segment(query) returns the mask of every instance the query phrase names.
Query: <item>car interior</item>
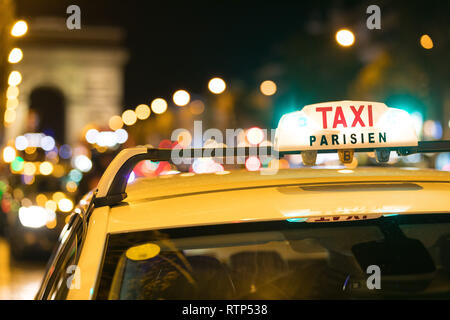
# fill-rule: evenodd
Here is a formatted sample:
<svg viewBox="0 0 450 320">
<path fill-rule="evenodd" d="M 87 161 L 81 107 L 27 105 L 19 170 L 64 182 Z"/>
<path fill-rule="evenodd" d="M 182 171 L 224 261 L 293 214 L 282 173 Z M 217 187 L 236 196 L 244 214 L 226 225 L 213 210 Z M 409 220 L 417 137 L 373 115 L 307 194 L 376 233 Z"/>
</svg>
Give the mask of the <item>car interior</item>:
<svg viewBox="0 0 450 320">
<path fill-rule="evenodd" d="M 450 227 L 441 225 L 440 234 L 435 232 L 433 241 L 409 238 L 400 228 L 391 228 L 390 232 L 383 235 L 374 227 L 355 229 L 350 234 L 346 228 L 330 230 L 305 230 L 301 232 L 288 231 L 283 234 L 268 232 L 265 237 L 260 234 L 256 243 L 242 243 L 243 238 L 248 242 L 252 235 L 233 235 L 226 239 L 216 236 L 176 239 L 167 247 L 167 240 L 155 243 L 161 246 L 161 252 L 155 257 L 140 261 L 131 260 L 122 254 L 114 274 L 115 284 L 109 292 L 108 299 L 313 299 L 444 298 L 449 296 L 450 286 Z M 366 283 L 371 273 L 366 273 L 367 267 L 375 264 L 381 267 L 381 290 L 371 290 Z"/>
</svg>

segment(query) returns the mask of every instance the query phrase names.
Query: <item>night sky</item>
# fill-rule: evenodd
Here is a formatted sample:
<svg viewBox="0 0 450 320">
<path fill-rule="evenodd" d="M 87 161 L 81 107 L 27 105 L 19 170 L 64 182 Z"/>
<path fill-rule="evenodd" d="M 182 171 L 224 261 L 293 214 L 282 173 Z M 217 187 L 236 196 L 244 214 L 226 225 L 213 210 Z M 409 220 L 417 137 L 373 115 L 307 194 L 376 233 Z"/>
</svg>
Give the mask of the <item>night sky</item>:
<svg viewBox="0 0 450 320">
<path fill-rule="evenodd" d="M 268 2 L 220 1 L 174 1 L 109 1 L 101 0 L 87 1 L 23 0 L 18 2 L 17 13 L 19 17 L 43 15 L 66 16 L 65 10 L 69 4 L 79 4 L 82 14 L 82 25 L 105 24 L 120 26 L 125 29 L 127 36 L 125 44 L 131 56 L 126 69 L 125 103 L 135 104 L 156 96 L 169 96 L 178 88 L 186 88 L 195 92 L 204 92 L 208 80 L 215 75 L 225 78 L 251 78 L 258 68 L 266 63 L 277 59 L 277 45 L 304 25 L 304 19 L 313 12 L 319 14 L 321 9 L 311 10 L 306 3 L 296 4 L 288 2 L 280 5 Z"/>
<path fill-rule="evenodd" d="M 125 71 L 125 89 L 124 104 L 130 106 L 145 102 L 158 96 L 169 98 L 176 89 L 183 88 L 195 93 L 204 93 L 208 80 L 214 76 L 223 77 L 227 82 L 231 79 L 240 79 L 244 81 L 258 81 L 256 74 L 265 64 L 279 61 L 286 48 L 285 43 L 294 37 L 301 38 L 307 35 L 307 23 L 312 19 L 326 21 L 331 8 L 343 13 L 340 22 L 344 26 L 359 20 L 360 25 L 364 25 L 366 14 L 364 10 L 371 1 L 364 5 L 357 1 L 291 1 L 285 2 L 261 1 L 121 1 L 93 0 L 89 1 L 63 0 L 19 0 L 17 6 L 17 15 L 24 18 L 41 15 L 66 16 L 65 10 L 69 4 L 76 4 L 81 7 L 82 25 L 113 25 L 123 27 L 127 34 L 124 46 L 129 50 L 130 58 Z M 438 21 L 448 21 L 447 5 L 442 6 L 446 1 L 429 1 L 425 2 L 403 1 L 379 1 L 383 16 L 391 10 L 405 10 L 413 14 L 409 16 L 418 27 Z M 353 63 L 355 69 L 359 67 L 358 62 Z"/>
</svg>

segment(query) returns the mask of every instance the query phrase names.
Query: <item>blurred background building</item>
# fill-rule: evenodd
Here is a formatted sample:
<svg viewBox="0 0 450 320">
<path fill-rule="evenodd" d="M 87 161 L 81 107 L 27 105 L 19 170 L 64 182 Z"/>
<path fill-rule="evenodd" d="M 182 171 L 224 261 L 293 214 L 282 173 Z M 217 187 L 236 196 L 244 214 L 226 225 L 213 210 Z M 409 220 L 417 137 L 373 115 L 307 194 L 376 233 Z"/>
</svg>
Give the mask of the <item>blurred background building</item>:
<svg viewBox="0 0 450 320">
<path fill-rule="evenodd" d="M 28 20 L 29 30 L 27 35 L 16 42 L 27 57 L 14 68 L 22 75 L 15 120 L 7 125 L 5 135 L 5 142 L 27 132 L 43 132 L 54 137 L 59 144 L 75 144 L 80 138 L 80 134 L 87 122 L 100 125 L 107 122 L 111 116 L 121 112 L 123 93 L 123 71 L 127 56 L 122 44 L 124 33 L 119 27 L 86 27 L 68 33 L 65 18 L 35 17 Z"/>
</svg>

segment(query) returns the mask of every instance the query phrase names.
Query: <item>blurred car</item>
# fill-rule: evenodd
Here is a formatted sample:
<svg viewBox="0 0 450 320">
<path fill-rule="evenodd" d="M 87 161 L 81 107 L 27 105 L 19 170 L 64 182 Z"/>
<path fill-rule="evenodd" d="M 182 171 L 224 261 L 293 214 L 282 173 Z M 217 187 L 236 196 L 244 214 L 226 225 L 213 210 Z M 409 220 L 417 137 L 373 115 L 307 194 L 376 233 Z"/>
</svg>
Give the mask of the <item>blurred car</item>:
<svg viewBox="0 0 450 320">
<path fill-rule="evenodd" d="M 34 186 L 25 186 L 21 188 L 19 198 L 7 194 L 4 200 L 10 203 L 8 212 L 6 215 L 7 221 L 6 232 L 6 236 L 9 242 L 12 256 L 17 260 L 27 258 L 47 260 L 57 242 L 60 233 L 67 221 L 68 214 L 73 208 L 73 195 L 69 195 L 59 191 L 59 180 L 53 177 L 37 177 Z"/>
<path fill-rule="evenodd" d="M 8 179 L 2 182 L 6 187 L 0 186 L 2 190 L 1 208 L 6 218 L 5 235 L 9 241 L 12 256 L 16 259 L 31 258 L 48 259 L 57 241 L 58 236 L 66 222 L 67 215 L 73 208 L 73 202 L 77 192 L 77 184 L 74 180 L 80 181 L 82 173 L 71 167 L 70 162 L 71 150 L 67 145 L 57 146 L 53 137 L 40 133 L 26 133 L 15 138 L 15 146 L 9 145 L 3 149 L 3 161 L 10 166 L 3 168 L 9 171 Z"/>
<path fill-rule="evenodd" d="M 154 178 L 129 179 L 136 164 L 142 161 L 173 161 L 173 150 L 138 147 L 124 150 L 113 160 L 100 180 L 97 188 L 82 199 L 62 232 L 37 295 L 36 299 L 323 299 L 450 298 L 450 219 L 448 202 L 445 196 L 450 190 L 450 173 L 433 170 L 416 170 L 389 167 L 369 168 L 318 168 L 282 169 L 269 173 L 234 170 L 203 174 L 173 172 Z M 315 155 L 305 152 L 348 152 L 347 148 L 305 148 L 302 144 L 313 140 L 304 132 L 307 138 L 294 135 L 299 114 L 281 120 L 282 132 L 275 146 L 281 154 L 301 153 L 310 164 Z M 389 160 L 386 151 L 396 150 L 400 155 L 422 152 L 450 151 L 450 142 L 415 143 L 409 138 L 401 144 L 389 139 L 380 147 L 367 146 L 360 142 L 357 152 L 376 152 L 381 163 Z M 186 154 L 197 157 L 216 157 L 210 150 L 202 149 L 200 155 L 190 148 Z M 341 157 L 344 163 L 351 162 L 351 153 Z M 326 103 L 334 107 L 352 102 Z M 324 132 L 314 126 L 315 134 L 319 136 Z M 232 149 L 234 156 L 242 150 Z"/>
</svg>

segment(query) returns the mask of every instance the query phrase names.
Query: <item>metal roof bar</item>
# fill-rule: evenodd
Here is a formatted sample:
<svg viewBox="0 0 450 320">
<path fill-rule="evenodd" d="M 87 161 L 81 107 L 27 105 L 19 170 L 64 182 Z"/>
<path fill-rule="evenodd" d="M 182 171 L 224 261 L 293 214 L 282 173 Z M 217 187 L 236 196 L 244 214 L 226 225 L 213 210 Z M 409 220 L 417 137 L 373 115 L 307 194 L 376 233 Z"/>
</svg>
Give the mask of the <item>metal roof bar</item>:
<svg viewBox="0 0 450 320">
<path fill-rule="evenodd" d="M 149 148 L 142 146 L 122 150 L 114 159 L 108 167 L 99 182 L 94 201 L 96 207 L 117 204 L 127 197 L 125 191 L 129 176 L 137 163 L 143 160 L 160 161 L 166 161 L 173 162 L 174 160 L 199 158 L 206 157 L 218 157 L 222 158 L 227 157 L 269 156 L 280 158 L 288 154 L 301 154 L 302 150 L 285 151 L 279 152 L 271 147 L 253 147 L 215 148 L 166 149 Z M 406 147 L 366 148 L 362 148 L 352 149 L 356 152 L 372 152 L 376 149 L 382 149 L 392 151 L 396 151 L 399 155 L 403 156 L 416 153 L 450 152 L 450 140 L 443 141 L 419 141 L 418 146 Z M 308 150 L 320 153 L 337 153 L 339 149 L 322 149 L 320 150 Z"/>
</svg>

